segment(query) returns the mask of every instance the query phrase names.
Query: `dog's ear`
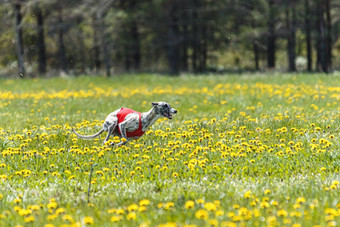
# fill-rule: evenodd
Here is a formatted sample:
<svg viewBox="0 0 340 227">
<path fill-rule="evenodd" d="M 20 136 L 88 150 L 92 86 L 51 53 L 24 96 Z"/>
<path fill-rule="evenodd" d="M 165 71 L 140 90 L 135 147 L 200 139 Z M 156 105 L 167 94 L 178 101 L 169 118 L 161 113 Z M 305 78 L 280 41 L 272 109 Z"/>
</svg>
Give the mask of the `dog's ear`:
<svg viewBox="0 0 340 227">
<path fill-rule="evenodd" d="M 152 102 L 152 104 L 151 102 L 152 106 L 157 106 L 159 104 L 156 102 Z"/>
</svg>

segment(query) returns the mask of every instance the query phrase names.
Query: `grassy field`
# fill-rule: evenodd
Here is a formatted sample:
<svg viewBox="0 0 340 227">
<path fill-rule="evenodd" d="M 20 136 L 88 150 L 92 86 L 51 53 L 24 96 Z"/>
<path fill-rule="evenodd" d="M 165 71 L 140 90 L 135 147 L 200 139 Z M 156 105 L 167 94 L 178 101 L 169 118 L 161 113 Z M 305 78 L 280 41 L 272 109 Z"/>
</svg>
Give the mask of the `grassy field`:
<svg viewBox="0 0 340 227">
<path fill-rule="evenodd" d="M 23 80 L 0 80 L 0 226 L 216 226 L 340 226 L 340 75 L 255 75 L 237 76 L 183 76 L 176 78 L 152 75 L 131 75 L 108 78 L 86 76 L 82 77 Z M 120 147 L 101 146 L 104 135 L 99 139 L 87 141 L 78 139 L 69 131 L 73 127 L 85 134 L 97 132 L 108 113 L 123 106 L 143 112 L 149 110 L 153 101 L 166 101 L 179 111 L 173 120 L 161 119 L 139 140 Z"/>
</svg>

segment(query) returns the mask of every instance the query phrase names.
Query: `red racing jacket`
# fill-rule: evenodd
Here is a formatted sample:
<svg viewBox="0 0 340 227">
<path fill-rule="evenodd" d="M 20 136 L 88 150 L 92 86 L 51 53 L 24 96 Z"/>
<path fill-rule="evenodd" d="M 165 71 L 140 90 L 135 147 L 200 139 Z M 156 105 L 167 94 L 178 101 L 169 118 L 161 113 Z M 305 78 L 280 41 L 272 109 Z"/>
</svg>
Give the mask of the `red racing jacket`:
<svg viewBox="0 0 340 227">
<path fill-rule="evenodd" d="M 126 131 L 127 137 L 140 137 L 146 132 L 142 131 L 141 113 L 128 108 L 121 108 L 119 112 L 117 113 L 118 123 L 118 124 L 124 121 L 126 116 L 129 114 L 134 113 L 138 113 L 139 117 L 139 127 L 135 131 L 131 132 Z M 118 130 L 121 135 L 121 132 L 119 128 L 118 126 Z"/>
</svg>

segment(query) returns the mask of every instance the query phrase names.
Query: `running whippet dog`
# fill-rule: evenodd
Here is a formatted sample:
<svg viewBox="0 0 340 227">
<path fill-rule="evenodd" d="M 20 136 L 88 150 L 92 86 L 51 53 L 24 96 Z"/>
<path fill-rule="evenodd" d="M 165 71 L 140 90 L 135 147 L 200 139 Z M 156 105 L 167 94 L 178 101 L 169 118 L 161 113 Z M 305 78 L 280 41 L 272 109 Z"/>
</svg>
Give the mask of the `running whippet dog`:
<svg viewBox="0 0 340 227">
<path fill-rule="evenodd" d="M 104 131 L 108 133 L 103 143 L 104 145 L 108 140 L 111 135 L 117 136 L 121 138 L 125 138 L 126 140 L 119 143 L 116 145 L 118 146 L 126 144 L 130 140 L 137 139 L 141 137 L 149 127 L 155 123 L 160 117 L 165 117 L 172 120 L 172 115 L 177 113 L 177 110 L 171 107 L 168 103 L 164 102 L 152 102 L 152 109 L 147 112 L 140 113 L 131 109 L 125 108 L 121 108 L 111 113 L 106 117 L 103 127 L 100 131 L 93 135 L 79 135 L 72 127 L 72 130 L 79 138 L 84 139 L 92 139 L 98 136 L 104 132 Z M 114 146 L 114 143 L 109 144 Z"/>
</svg>

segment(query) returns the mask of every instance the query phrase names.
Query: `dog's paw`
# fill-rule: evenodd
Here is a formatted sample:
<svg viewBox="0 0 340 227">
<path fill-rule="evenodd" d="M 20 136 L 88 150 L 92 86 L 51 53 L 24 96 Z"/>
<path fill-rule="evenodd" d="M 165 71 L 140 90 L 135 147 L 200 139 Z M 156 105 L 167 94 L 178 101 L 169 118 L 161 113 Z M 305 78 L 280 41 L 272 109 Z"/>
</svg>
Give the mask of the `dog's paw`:
<svg viewBox="0 0 340 227">
<path fill-rule="evenodd" d="M 121 146 L 127 144 L 127 141 L 124 141 L 120 142 L 117 144 L 115 145 L 117 146 Z"/>
</svg>

